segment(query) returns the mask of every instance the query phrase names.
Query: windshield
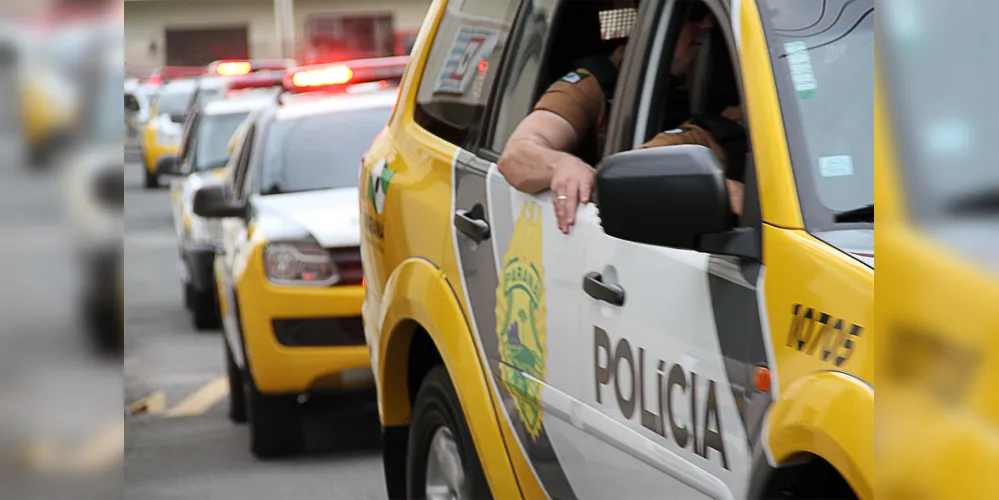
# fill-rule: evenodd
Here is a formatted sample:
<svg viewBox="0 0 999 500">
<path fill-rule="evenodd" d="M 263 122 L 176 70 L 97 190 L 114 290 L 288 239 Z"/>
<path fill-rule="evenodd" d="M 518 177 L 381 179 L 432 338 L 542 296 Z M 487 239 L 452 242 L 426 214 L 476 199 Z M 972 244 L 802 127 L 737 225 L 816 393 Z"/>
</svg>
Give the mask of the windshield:
<svg viewBox="0 0 999 500">
<path fill-rule="evenodd" d="M 965 10 L 948 8 L 948 4 L 923 0 L 889 1 L 884 3 L 886 10 L 879 36 L 884 83 L 890 90 L 888 103 L 900 162 L 903 188 L 911 192 L 906 197 L 913 213 L 919 219 L 949 220 L 955 216 L 990 215 L 999 205 L 999 172 L 994 155 L 995 107 L 988 98 L 999 73 L 999 68 L 994 63 L 993 44 L 988 41 L 999 39 L 990 29 L 995 17 L 984 14 L 997 12 L 996 6 Z M 976 205 L 975 199 L 980 200 L 978 210 L 961 210 L 956 207 Z"/>
<path fill-rule="evenodd" d="M 873 204 L 874 13 L 874 0 L 828 0 L 805 2 L 798 0 L 763 0 L 763 6 L 768 26 L 767 32 L 798 191 L 806 224 L 811 229 L 828 229 L 835 226 L 834 215 Z"/>
<path fill-rule="evenodd" d="M 183 116 L 186 112 L 193 94 L 193 89 L 175 89 L 165 88 L 157 95 L 157 114 L 167 114 L 173 117 Z"/>
<path fill-rule="evenodd" d="M 268 133 L 264 159 L 261 194 L 274 194 L 321 189 L 357 187 L 360 159 L 376 136 L 387 123 L 391 110 L 386 107 L 380 108 L 340 112 L 277 121 L 272 124 Z"/>
<path fill-rule="evenodd" d="M 204 116 L 201 120 L 196 140 L 195 171 L 201 171 L 225 167 L 230 154 L 229 145 L 232 136 L 248 115 L 248 112 Z"/>
<path fill-rule="evenodd" d="M 218 98 L 222 97 L 224 94 L 224 90 L 220 88 L 204 88 L 199 91 L 198 96 L 198 105 L 203 106 L 209 102 Z"/>
</svg>

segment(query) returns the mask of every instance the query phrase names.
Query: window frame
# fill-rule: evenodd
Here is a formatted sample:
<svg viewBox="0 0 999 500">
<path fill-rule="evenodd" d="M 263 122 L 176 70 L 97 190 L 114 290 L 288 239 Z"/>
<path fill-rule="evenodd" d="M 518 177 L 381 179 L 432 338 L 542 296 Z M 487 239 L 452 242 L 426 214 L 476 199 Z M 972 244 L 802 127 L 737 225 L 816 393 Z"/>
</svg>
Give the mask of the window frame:
<svg viewBox="0 0 999 500">
<path fill-rule="evenodd" d="M 232 176 L 231 183 L 231 188 L 229 192 L 230 199 L 237 202 L 246 199 L 243 195 L 243 190 L 249 165 L 249 160 L 252 154 L 252 148 L 256 137 L 257 123 L 249 125 L 244 134 L 239 148 L 239 152 Z"/>
<path fill-rule="evenodd" d="M 436 73 L 432 74 L 428 70 L 430 66 L 424 66 L 420 81 L 416 87 L 413 103 L 412 119 L 415 124 L 430 134 L 456 147 L 470 151 L 477 151 L 483 134 L 483 129 L 490 115 L 490 109 L 495 92 L 505 75 L 505 64 L 511 49 L 511 41 L 518 30 L 525 4 L 533 0 L 495 0 L 508 2 L 510 6 L 516 5 L 514 16 L 510 21 L 510 29 L 506 32 L 503 52 L 498 59 L 498 67 L 489 71 L 498 71 L 492 82 L 492 86 L 481 101 L 482 111 L 472 118 L 465 128 L 459 140 L 444 136 L 432 127 L 422 123 L 421 114 L 445 127 L 453 126 L 438 119 L 432 114 L 425 111 L 419 100 L 419 96 L 425 85 L 429 86 L 434 85 Z M 434 50 L 438 42 L 447 43 L 449 49 L 453 39 L 453 34 L 447 41 L 442 38 L 441 25 L 449 14 L 447 5 L 429 43 L 429 48 L 427 52 L 427 62 L 434 56 Z M 488 18 L 493 21 L 502 22 L 506 20 Z M 486 2 L 490 0 L 476 0 Z"/>
<path fill-rule="evenodd" d="M 722 0 L 663 0 L 655 3 L 655 12 L 639 12 L 639 24 L 636 28 L 637 37 L 629 41 L 621 66 L 621 74 L 614 95 L 614 106 L 609 117 L 608 136 L 604 147 L 605 157 L 633 149 L 650 138 L 657 132 L 653 127 L 651 102 L 662 102 L 667 81 L 664 77 L 668 73 L 679 32 L 671 33 L 670 29 L 679 29 L 674 23 L 674 17 L 688 1 L 697 1 L 708 7 L 725 39 L 728 58 L 738 89 L 740 102 L 746 109 L 746 95 L 735 37 L 727 5 Z M 739 226 L 762 230 L 762 218 L 755 163 L 750 134 L 750 113 L 746 110 L 745 131 L 750 147 L 746 158 L 743 209 Z M 595 194 L 594 202 L 599 208 L 599 197 Z"/>
<path fill-rule="evenodd" d="M 514 58 L 524 42 L 524 36 L 530 13 L 533 13 L 534 0 L 521 0 L 508 37 L 505 52 L 501 58 L 499 68 L 500 73 L 492 88 L 482 119 L 482 124 L 475 140 L 473 150 L 475 154 L 481 158 L 494 163 L 498 161 L 502 151 L 496 151 L 493 147 L 504 91 L 511 82 L 513 75 L 508 69 Z M 542 64 L 534 78 L 533 92 L 534 96 L 532 100 L 536 101 L 539 96 L 540 78 L 545 61 L 549 55 L 550 45 L 553 31 L 549 30 L 545 34 L 542 44 L 541 54 Z M 558 19 L 562 9 L 568 0 L 555 0 L 556 4 L 552 10 L 553 19 Z"/>
</svg>

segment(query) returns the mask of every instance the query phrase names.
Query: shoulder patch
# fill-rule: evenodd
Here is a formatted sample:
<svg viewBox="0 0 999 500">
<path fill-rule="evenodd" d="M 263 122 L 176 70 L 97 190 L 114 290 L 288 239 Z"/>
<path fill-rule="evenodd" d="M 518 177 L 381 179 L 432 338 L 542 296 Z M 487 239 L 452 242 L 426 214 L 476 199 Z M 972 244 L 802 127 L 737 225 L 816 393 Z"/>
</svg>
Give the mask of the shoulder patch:
<svg viewBox="0 0 999 500">
<path fill-rule="evenodd" d="M 668 134 L 679 134 L 692 130 L 688 127 L 679 127 L 681 128 L 677 128 L 669 130 L 664 131 L 661 133 Z"/>
<path fill-rule="evenodd" d="M 585 73 L 575 72 L 570 72 L 561 78 L 560 80 L 565 82 L 574 84 L 589 76 L 589 75 Z"/>
</svg>

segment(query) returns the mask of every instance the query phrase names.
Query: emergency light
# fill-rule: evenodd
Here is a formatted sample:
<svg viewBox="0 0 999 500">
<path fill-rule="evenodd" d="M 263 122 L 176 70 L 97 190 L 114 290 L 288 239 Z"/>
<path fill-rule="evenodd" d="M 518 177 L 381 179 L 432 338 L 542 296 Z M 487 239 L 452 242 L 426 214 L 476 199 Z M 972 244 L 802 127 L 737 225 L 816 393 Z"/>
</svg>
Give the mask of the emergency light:
<svg viewBox="0 0 999 500">
<path fill-rule="evenodd" d="M 295 61 L 288 59 L 264 60 L 256 60 L 234 59 L 232 60 L 218 60 L 213 62 L 208 65 L 208 74 L 219 76 L 239 76 L 246 75 L 260 71 L 283 71 L 295 65 Z"/>
<path fill-rule="evenodd" d="M 247 89 L 255 89 L 275 87 L 281 87 L 282 83 L 283 71 L 259 71 L 259 72 L 247 74 L 233 79 L 228 85 L 228 92 Z"/>
<path fill-rule="evenodd" d="M 215 74 L 222 76 L 232 76 L 249 74 L 252 68 L 250 63 L 247 61 L 226 61 L 218 64 L 215 68 Z"/>
<path fill-rule="evenodd" d="M 303 66 L 286 70 L 282 80 L 282 85 L 286 91 L 299 93 L 323 90 L 337 90 L 351 85 L 376 82 L 384 80 L 400 79 L 403 75 L 410 56 L 396 56 L 379 58 L 363 59 Z"/>
</svg>

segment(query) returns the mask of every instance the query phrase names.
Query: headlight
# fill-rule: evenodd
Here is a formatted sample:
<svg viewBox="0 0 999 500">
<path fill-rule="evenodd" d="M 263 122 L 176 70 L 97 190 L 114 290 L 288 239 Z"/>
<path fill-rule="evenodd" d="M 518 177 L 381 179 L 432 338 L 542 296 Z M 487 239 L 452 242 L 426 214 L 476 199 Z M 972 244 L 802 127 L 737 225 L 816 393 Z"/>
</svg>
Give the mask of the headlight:
<svg viewBox="0 0 999 500">
<path fill-rule="evenodd" d="M 269 281 L 275 284 L 303 286 L 330 286 L 336 284 L 340 278 L 338 271 L 325 249 L 314 243 L 303 242 L 299 243 L 275 243 L 265 246 L 264 257 L 267 276 Z"/>
</svg>

